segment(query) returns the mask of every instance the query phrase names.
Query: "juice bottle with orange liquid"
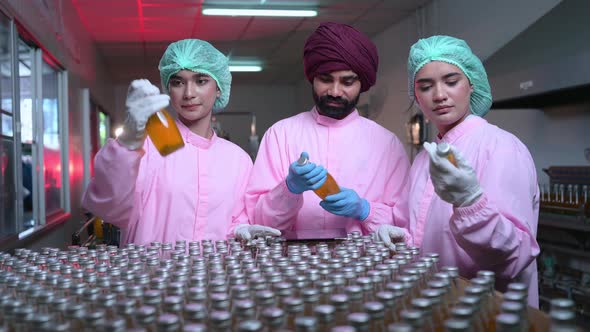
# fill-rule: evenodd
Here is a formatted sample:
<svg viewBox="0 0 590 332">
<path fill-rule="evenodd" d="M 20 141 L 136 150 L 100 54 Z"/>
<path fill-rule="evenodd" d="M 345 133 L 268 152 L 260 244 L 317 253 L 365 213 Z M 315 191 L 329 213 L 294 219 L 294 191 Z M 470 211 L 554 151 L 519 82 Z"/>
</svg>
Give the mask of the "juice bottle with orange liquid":
<svg viewBox="0 0 590 332">
<path fill-rule="evenodd" d="M 454 155 L 450 150 L 450 145 L 446 143 L 442 142 L 444 143 L 439 143 L 437 146 L 437 153 L 440 157 L 447 158 L 455 167 L 459 167 L 457 165 L 456 159 Z"/>
<path fill-rule="evenodd" d="M 323 185 L 314 191 L 322 200 L 326 197 L 340 192 L 340 188 L 332 176 L 328 172 L 327 178 Z M 297 161 L 298 165 L 306 165 L 309 161 L 307 157 L 301 156 Z"/>
<path fill-rule="evenodd" d="M 184 142 L 177 126 L 171 115 L 164 109 L 163 109 L 150 116 L 146 124 L 146 130 L 148 135 L 159 152 L 162 156 L 166 156 L 179 149 L 184 146 Z"/>
</svg>

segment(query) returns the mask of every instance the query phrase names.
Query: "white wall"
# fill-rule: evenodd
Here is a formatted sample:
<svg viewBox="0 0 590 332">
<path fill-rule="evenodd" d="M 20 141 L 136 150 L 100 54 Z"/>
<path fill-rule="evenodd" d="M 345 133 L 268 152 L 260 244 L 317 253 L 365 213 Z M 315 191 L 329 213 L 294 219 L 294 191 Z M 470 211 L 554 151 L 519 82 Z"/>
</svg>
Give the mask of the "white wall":
<svg viewBox="0 0 590 332">
<path fill-rule="evenodd" d="M 411 14 L 405 19 L 374 37 L 373 40 L 378 48 L 380 61 L 376 85 L 366 93 L 369 103 L 370 117 L 397 135 L 401 140 L 405 141 L 405 124 L 413 113 L 407 111 L 410 101 L 408 96 L 407 77 L 407 58 L 410 47 L 420 37 L 426 37 L 436 34 L 445 34 L 465 39 L 476 54 L 484 60 L 558 4 L 561 0 L 522 0 L 518 1 L 504 0 L 493 1 L 479 0 L 433 0 L 431 3 Z M 311 102 L 311 95 L 308 89 L 298 88 L 298 100 L 302 109 L 305 101 Z M 297 86 L 310 85 L 305 80 Z M 433 136 L 437 130 L 430 130 Z M 407 152 L 410 153 L 410 147 L 406 146 Z"/>
<path fill-rule="evenodd" d="M 553 166 L 590 166 L 590 161 L 585 159 L 584 148 L 590 148 L 590 102 L 586 103 L 541 109 L 507 109 L 491 110 L 486 117 L 488 121 L 516 135 L 529 149 L 535 162 L 539 183 L 549 183 L 549 178 L 541 169 Z"/>
<path fill-rule="evenodd" d="M 234 111 L 245 112 L 253 112 L 256 116 L 256 132 L 260 140 L 268 128 L 278 121 L 304 111 L 305 110 L 298 109 L 295 100 L 295 91 L 293 85 L 275 85 L 271 86 L 261 85 L 233 85 L 231 94 L 230 101 L 224 113 L 230 114 Z M 232 141 L 246 149 L 250 132 L 250 127 L 249 118 L 242 116 L 238 116 L 234 117 L 226 115 L 220 115 L 218 118 L 224 128 L 230 132 Z"/>
</svg>

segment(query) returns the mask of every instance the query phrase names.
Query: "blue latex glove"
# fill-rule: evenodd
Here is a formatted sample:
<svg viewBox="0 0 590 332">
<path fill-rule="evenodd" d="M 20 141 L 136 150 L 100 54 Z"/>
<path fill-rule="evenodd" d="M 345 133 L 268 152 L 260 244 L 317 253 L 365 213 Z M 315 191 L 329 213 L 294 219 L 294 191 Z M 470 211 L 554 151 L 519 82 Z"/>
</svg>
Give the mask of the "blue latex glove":
<svg viewBox="0 0 590 332">
<path fill-rule="evenodd" d="M 323 185 L 327 178 L 328 173 L 326 169 L 313 163 L 308 163 L 301 165 L 296 161 L 289 166 L 289 174 L 287 175 L 286 182 L 288 189 L 295 194 L 300 194 L 308 190 L 313 190 L 317 189 Z M 304 158 L 309 161 L 308 152 L 302 152 L 300 159 Z"/>
<path fill-rule="evenodd" d="M 341 191 L 339 193 L 327 196 L 320 204 L 325 210 L 333 214 L 342 216 L 349 217 L 363 221 L 368 217 L 370 210 L 369 202 L 365 199 L 360 198 L 358 194 L 354 190 L 341 187 Z"/>
</svg>

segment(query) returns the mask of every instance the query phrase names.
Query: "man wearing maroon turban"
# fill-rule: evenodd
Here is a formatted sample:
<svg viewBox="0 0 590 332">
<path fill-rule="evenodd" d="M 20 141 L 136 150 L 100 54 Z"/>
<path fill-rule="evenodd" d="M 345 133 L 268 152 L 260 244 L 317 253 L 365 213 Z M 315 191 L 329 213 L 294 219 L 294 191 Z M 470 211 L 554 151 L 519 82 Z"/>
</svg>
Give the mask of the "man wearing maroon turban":
<svg viewBox="0 0 590 332">
<path fill-rule="evenodd" d="M 266 225 L 285 231 L 327 230 L 334 234 L 356 231 L 366 234 L 374 232 L 382 224 L 394 224 L 394 215 L 408 215 L 397 211 L 406 207 L 407 192 L 403 189 L 409 174 L 409 162 L 403 146 L 395 135 L 375 122 L 360 116 L 356 108 L 360 94 L 375 84 L 378 65 L 377 49 L 368 37 L 350 26 L 337 23 L 322 23 L 308 38 L 303 49 L 305 74 L 311 84 L 315 106 L 311 110 L 280 121 L 271 127 L 263 137 L 246 191 L 246 207 L 251 223 Z M 328 178 L 328 170 L 339 186 L 339 192 L 320 198 L 319 190 Z M 399 228 L 399 241 L 407 234 Z M 395 221 L 396 225 L 406 227 L 403 221 Z"/>
</svg>

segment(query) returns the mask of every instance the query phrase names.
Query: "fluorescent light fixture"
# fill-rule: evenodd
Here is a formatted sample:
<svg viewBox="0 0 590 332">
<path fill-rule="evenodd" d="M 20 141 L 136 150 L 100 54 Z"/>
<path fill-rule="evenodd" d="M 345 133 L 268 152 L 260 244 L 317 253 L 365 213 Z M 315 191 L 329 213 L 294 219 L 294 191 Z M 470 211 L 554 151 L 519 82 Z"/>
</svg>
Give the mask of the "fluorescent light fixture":
<svg viewBox="0 0 590 332">
<path fill-rule="evenodd" d="M 256 9 L 224 8 L 203 8 L 202 13 L 203 15 L 220 16 L 263 16 L 286 17 L 314 17 L 318 15 L 316 10 L 283 9 Z"/>
<path fill-rule="evenodd" d="M 258 72 L 262 71 L 262 67 L 258 65 L 229 65 L 229 68 L 230 72 Z"/>
</svg>

